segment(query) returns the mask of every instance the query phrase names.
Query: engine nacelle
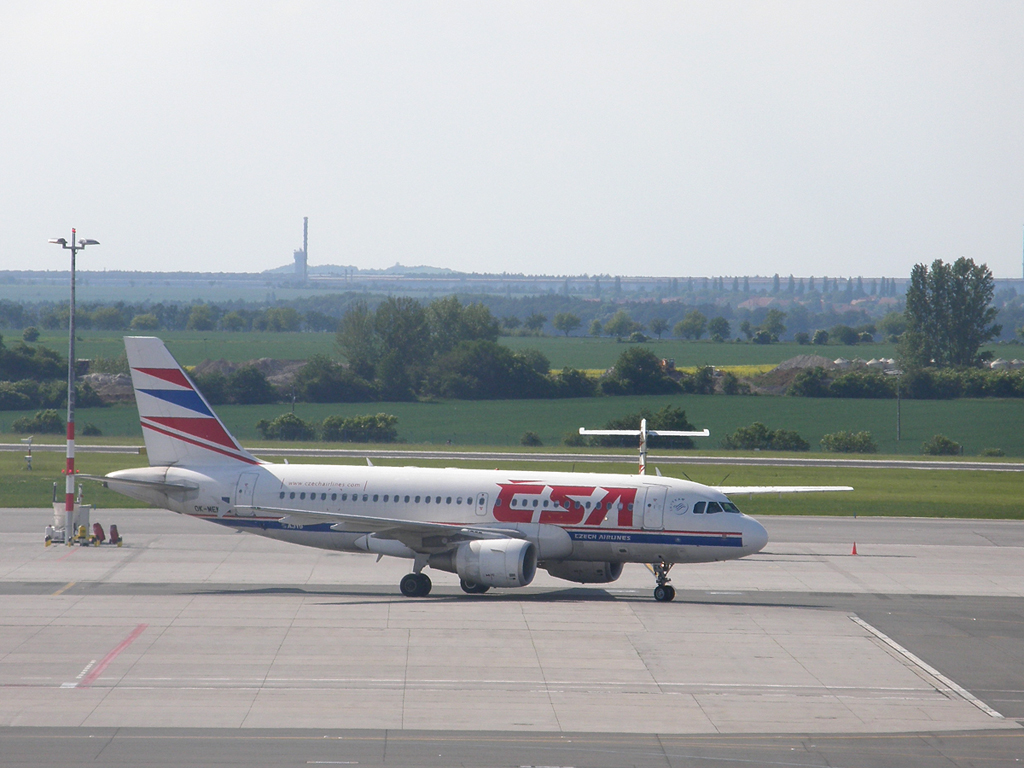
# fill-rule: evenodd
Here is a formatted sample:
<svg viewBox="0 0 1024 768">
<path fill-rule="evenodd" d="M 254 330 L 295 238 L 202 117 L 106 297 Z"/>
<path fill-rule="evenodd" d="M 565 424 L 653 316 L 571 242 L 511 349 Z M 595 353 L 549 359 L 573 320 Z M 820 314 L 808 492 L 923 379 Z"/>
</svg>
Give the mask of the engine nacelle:
<svg viewBox="0 0 1024 768">
<path fill-rule="evenodd" d="M 531 542 L 519 539 L 503 538 L 470 541 L 462 544 L 453 551 L 431 556 L 428 561 L 430 567 L 456 573 L 465 581 L 489 587 L 522 587 L 531 583 L 537 571 L 537 547 Z"/>
<path fill-rule="evenodd" d="M 580 583 L 608 583 L 616 581 L 621 575 L 623 568 L 623 562 L 563 561 L 549 562 L 544 566 L 550 575 L 557 578 Z"/>
</svg>

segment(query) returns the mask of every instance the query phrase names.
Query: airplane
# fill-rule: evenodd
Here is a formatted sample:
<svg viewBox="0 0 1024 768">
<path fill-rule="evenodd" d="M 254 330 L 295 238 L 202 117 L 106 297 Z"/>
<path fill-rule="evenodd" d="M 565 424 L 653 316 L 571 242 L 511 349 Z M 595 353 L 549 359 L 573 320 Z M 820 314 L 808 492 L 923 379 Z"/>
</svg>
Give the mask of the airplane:
<svg viewBox="0 0 1024 768">
<path fill-rule="evenodd" d="M 402 578 L 399 587 L 405 597 L 425 597 L 432 589 L 425 567 L 457 574 L 463 592 L 480 595 L 491 589 L 529 586 L 540 567 L 556 578 L 584 584 L 608 584 L 618 579 L 625 563 L 645 563 L 655 575 L 654 599 L 667 603 L 676 597 L 667 574 L 675 564 L 734 560 L 763 550 L 769 538 L 765 528 L 730 501 L 729 494 L 853 490 L 846 486 L 783 486 L 713 487 L 686 480 L 657 476 L 517 470 L 399 467 L 275 463 L 259 460 L 238 443 L 158 337 L 125 337 L 124 341 L 149 462 L 148 467 L 119 470 L 103 476 L 81 475 L 124 495 L 172 511 L 274 539 L 331 550 L 411 559 L 413 571 Z"/>
</svg>

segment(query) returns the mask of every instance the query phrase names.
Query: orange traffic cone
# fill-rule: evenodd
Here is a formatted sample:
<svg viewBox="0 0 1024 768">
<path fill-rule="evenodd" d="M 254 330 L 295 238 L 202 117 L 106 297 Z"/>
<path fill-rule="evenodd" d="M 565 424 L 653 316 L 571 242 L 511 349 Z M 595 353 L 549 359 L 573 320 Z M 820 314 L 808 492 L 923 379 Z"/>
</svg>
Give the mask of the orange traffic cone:
<svg viewBox="0 0 1024 768">
<path fill-rule="evenodd" d="M 857 555 L 857 547 L 855 542 L 854 541 L 852 550 L 851 555 Z"/>
</svg>

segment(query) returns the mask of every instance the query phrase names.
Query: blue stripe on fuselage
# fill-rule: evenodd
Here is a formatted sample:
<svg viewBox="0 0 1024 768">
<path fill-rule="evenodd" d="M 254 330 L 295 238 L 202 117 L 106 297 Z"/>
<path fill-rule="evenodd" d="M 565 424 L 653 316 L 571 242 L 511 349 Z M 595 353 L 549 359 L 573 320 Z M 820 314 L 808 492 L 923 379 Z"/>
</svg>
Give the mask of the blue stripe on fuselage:
<svg viewBox="0 0 1024 768">
<path fill-rule="evenodd" d="M 698 534 L 675 532 L 650 532 L 579 530 L 565 529 L 575 541 L 599 543 L 656 544 L 680 546 L 704 546 L 742 548 L 742 536 L 737 534 Z M 202 517 L 202 519 L 236 528 L 334 533 L 331 522 L 320 523 L 304 526 L 281 525 L 279 519 L 236 517 Z"/>
</svg>

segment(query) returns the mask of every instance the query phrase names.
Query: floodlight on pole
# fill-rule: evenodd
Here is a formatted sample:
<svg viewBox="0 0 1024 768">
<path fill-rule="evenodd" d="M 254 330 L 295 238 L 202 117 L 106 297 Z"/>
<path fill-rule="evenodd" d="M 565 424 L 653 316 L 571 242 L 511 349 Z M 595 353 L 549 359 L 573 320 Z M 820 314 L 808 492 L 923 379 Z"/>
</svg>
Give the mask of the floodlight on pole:
<svg viewBox="0 0 1024 768">
<path fill-rule="evenodd" d="M 65 499 L 65 512 L 69 515 L 74 512 L 75 475 L 74 458 L 75 439 L 74 427 L 75 383 L 76 378 L 75 349 L 75 276 L 77 252 L 90 245 L 99 245 L 98 241 L 91 239 L 77 240 L 76 229 L 73 228 L 70 246 L 65 238 L 49 239 L 50 243 L 59 245 L 64 249 L 71 251 L 69 322 L 68 387 L 67 398 L 67 433 Z M 70 544 L 73 534 L 72 530 L 66 532 L 66 541 Z"/>
</svg>

